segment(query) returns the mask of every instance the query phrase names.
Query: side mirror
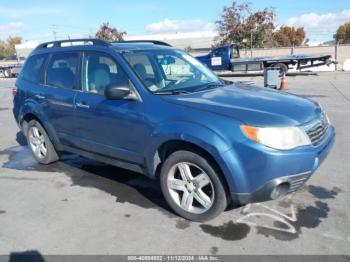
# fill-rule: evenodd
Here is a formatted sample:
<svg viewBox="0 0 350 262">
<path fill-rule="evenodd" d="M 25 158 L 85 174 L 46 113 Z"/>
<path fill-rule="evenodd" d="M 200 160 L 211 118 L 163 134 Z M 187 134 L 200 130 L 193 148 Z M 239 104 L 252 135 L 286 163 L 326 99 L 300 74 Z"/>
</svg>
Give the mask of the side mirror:
<svg viewBox="0 0 350 262">
<path fill-rule="evenodd" d="M 124 99 L 131 95 L 131 91 L 129 87 L 123 86 L 110 86 L 105 89 L 105 97 L 108 99 L 113 100 L 117 100 Z"/>
</svg>

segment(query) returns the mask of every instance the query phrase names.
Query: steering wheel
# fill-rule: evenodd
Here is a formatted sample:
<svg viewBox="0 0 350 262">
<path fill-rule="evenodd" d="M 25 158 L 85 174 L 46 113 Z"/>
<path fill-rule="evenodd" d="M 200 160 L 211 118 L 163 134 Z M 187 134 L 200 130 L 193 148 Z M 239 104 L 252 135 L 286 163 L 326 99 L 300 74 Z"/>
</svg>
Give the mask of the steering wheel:
<svg viewBox="0 0 350 262">
<path fill-rule="evenodd" d="M 154 85 L 156 85 L 156 83 L 154 79 L 150 78 L 146 78 L 142 80 L 144 81 L 144 82 L 147 87 Z"/>
<path fill-rule="evenodd" d="M 178 80 L 173 84 L 176 85 L 177 85 L 184 82 L 188 80 L 189 79 L 184 78 L 182 78 Z"/>
</svg>

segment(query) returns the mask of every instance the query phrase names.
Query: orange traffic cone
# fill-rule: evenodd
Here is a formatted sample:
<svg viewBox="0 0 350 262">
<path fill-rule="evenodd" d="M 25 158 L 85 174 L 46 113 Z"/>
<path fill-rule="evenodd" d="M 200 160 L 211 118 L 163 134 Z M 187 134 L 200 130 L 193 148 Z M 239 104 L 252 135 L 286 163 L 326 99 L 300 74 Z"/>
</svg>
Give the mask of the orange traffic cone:
<svg viewBox="0 0 350 262">
<path fill-rule="evenodd" d="M 282 76 L 279 90 L 284 90 L 288 88 L 288 86 L 285 80 L 285 74 L 282 75 L 284 76 Z"/>
</svg>

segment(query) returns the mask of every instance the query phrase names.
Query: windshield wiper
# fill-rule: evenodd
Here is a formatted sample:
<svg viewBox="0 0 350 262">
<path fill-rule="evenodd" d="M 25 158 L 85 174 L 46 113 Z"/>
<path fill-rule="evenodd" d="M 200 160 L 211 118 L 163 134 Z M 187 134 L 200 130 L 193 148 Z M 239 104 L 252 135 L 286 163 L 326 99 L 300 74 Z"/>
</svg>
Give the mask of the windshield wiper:
<svg viewBox="0 0 350 262">
<path fill-rule="evenodd" d="M 211 89 L 212 88 L 225 86 L 224 84 L 215 82 L 211 82 L 211 83 L 206 84 L 203 86 L 193 91 L 196 91 L 194 92 L 202 91 L 207 89 Z"/>
<path fill-rule="evenodd" d="M 212 88 L 225 86 L 224 84 L 216 82 L 211 82 L 197 89 L 188 91 L 189 90 L 171 90 L 157 91 L 153 92 L 153 94 L 162 95 L 172 95 L 185 94 L 189 94 L 195 92 L 201 91 Z"/>
<path fill-rule="evenodd" d="M 172 95 L 185 94 L 189 94 L 190 92 L 183 90 L 170 90 L 166 91 L 157 91 L 153 92 L 153 94 L 160 95 Z"/>
</svg>

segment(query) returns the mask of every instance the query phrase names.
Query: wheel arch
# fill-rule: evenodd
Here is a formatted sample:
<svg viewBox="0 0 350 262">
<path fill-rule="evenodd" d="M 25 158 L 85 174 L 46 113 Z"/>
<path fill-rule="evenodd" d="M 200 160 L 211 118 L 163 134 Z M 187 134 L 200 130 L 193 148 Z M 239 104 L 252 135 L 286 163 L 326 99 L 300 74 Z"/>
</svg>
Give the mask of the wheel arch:
<svg viewBox="0 0 350 262">
<path fill-rule="evenodd" d="M 20 119 L 19 124 L 21 128 L 21 129 L 25 136 L 27 135 L 28 124 L 31 120 L 35 120 L 38 121 L 45 130 L 53 144 L 57 144 L 58 143 L 58 139 L 53 129 L 48 122 L 39 117 L 38 114 L 33 111 L 25 111 L 27 112 L 23 113 L 21 118 Z"/>
<path fill-rule="evenodd" d="M 203 147 L 203 145 L 199 145 L 196 143 L 184 140 L 176 139 L 172 139 L 165 141 L 161 144 L 160 144 L 155 153 L 154 158 L 155 159 L 153 168 L 154 172 L 153 174 L 156 179 L 159 176 L 161 167 L 168 156 L 177 151 L 184 150 L 192 152 L 198 154 L 208 160 L 209 162 L 217 172 L 223 182 L 227 195 L 230 191 L 229 188 L 230 188 L 222 168 L 219 163 L 216 157 L 210 152 L 208 148 Z"/>
<path fill-rule="evenodd" d="M 19 123 L 24 134 L 26 135 L 28 127 L 28 123 L 32 120 L 36 120 L 37 121 L 45 128 L 43 125 L 43 124 L 39 118 L 33 113 L 26 113 L 22 118 Z"/>
</svg>

